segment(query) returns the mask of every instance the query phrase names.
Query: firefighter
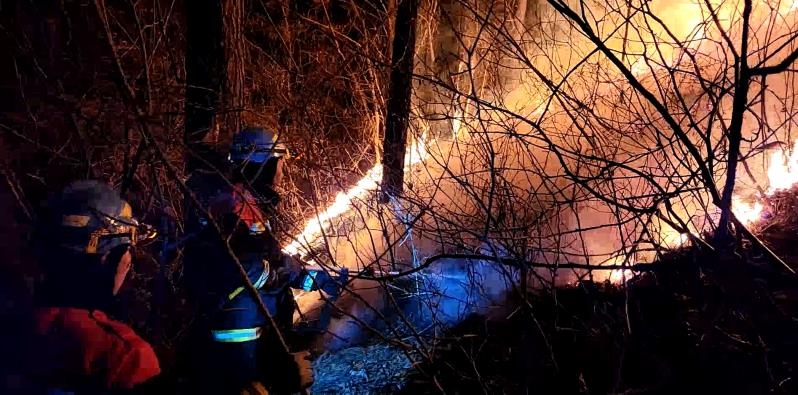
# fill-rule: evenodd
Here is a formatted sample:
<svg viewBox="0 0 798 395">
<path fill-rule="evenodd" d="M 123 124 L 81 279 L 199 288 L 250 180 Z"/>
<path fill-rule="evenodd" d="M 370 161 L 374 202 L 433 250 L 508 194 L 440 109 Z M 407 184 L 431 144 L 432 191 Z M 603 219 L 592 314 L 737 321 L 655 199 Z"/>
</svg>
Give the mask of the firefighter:
<svg viewBox="0 0 798 395">
<path fill-rule="evenodd" d="M 203 274 L 193 277 L 203 279 L 194 285 L 201 310 L 206 318 L 200 330 L 205 332 L 203 346 L 194 347 L 202 351 L 195 357 L 200 366 L 198 390 L 207 393 L 234 393 L 259 382 L 276 393 L 294 393 L 312 385 L 312 373 L 306 352 L 292 353 L 279 341 L 283 332 L 291 328 L 294 304 L 291 288 L 301 288 L 309 291 L 321 289 L 328 293 L 337 293 L 336 284 L 326 272 L 310 272 L 295 258 L 284 254 L 272 232 L 268 217 L 275 212 L 279 196 L 274 190 L 282 174 L 282 162 L 288 151 L 267 131 L 261 128 L 248 128 L 235 135 L 229 157 L 232 167 L 230 186 L 209 200 L 201 232 L 186 253 L 186 269 Z M 251 284 L 258 290 L 259 298 L 255 298 L 244 282 L 239 268 L 243 269 Z"/>
<path fill-rule="evenodd" d="M 340 285 L 323 270 L 309 270 L 294 257 L 285 255 L 281 250 L 278 242 L 274 236 L 271 220 L 276 215 L 280 197 L 278 189 L 283 177 L 284 162 L 290 155 L 284 143 L 280 142 L 276 135 L 263 127 L 247 127 L 235 135 L 230 149 L 229 158 L 232 168 L 232 178 L 234 185 L 231 195 L 221 194 L 221 201 L 229 205 L 221 210 L 238 212 L 241 221 L 249 228 L 251 233 L 261 238 L 268 249 L 267 259 L 271 262 L 276 262 L 277 266 L 288 273 L 285 279 L 290 288 L 312 291 L 321 288 L 329 295 L 338 295 Z M 286 288 L 277 296 L 277 321 L 287 329 L 292 325 L 295 306 L 291 289 Z"/>
<path fill-rule="evenodd" d="M 76 393 L 106 393 L 110 391 L 142 389 L 160 373 L 160 365 L 153 348 L 127 325 L 108 317 L 105 312 L 120 289 L 132 264 L 131 249 L 140 241 L 154 239 L 154 231 L 133 218 L 131 206 L 108 185 L 94 180 L 74 181 L 51 199 L 38 229 L 39 251 L 39 266 L 43 274 L 43 281 L 40 288 L 36 290 L 32 328 L 25 346 L 24 373 L 32 384 L 50 392 L 65 391 Z"/>
<path fill-rule="evenodd" d="M 280 142 L 273 133 L 262 127 L 249 127 L 242 130 L 234 136 L 229 152 L 228 159 L 232 166 L 234 182 L 246 188 L 252 195 L 261 210 L 268 216 L 273 216 L 276 212 L 280 199 L 277 189 L 282 182 L 284 161 L 290 157 L 289 152 L 284 143 Z"/>
<path fill-rule="evenodd" d="M 250 229 L 251 233 L 260 235 L 267 247 L 269 262 L 283 262 L 288 275 L 285 279 L 292 288 L 299 288 L 297 283 L 302 275 L 301 265 L 290 257 L 284 256 L 280 249 L 279 243 L 274 236 L 271 220 L 275 218 L 280 198 L 277 189 L 282 182 L 284 161 L 289 158 L 289 153 L 284 143 L 280 142 L 273 133 L 262 127 L 247 127 L 238 132 L 233 138 L 228 157 L 232 171 L 232 180 L 235 185 L 234 198 L 244 202 L 243 207 L 239 210 L 241 219 Z M 275 317 L 283 329 L 289 329 L 293 321 L 294 304 L 293 295 L 288 287 L 272 294 L 275 305 Z M 231 201 L 223 196 L 221 201 Z"/>
</svg>

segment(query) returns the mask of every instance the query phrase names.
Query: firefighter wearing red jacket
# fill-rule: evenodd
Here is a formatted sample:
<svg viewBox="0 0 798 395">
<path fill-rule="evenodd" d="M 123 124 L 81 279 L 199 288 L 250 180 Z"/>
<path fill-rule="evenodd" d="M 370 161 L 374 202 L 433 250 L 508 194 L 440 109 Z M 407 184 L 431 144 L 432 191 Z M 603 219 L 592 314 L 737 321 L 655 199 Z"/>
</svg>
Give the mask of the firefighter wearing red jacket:
<svg viewBox="0 0 798 395">
<path fill-rule="evenodd" d="M 40 263 L 44 276 L 42 287 L 36 290 L 36 305 L 33 316 L 33 324 L 23 363 L 27 380 L 43 391 L 75 393 L 107 393 L 118 390 L 129 390 L 139 388 L 160 373 L 160 365 L 151 345 L 134 332 L 130 327 L 107 316 L 104 312 L 120 289 L 131 266 L 131 247 L 143 239 L 151 239 L 154 235 L 150 228 L 140 224 L 133 218 L 131 206 L 108 185 L 94 180 L 84 180 L 71 183 L 51 200 L 39 233 L 43 242 Z"/>
</svg>

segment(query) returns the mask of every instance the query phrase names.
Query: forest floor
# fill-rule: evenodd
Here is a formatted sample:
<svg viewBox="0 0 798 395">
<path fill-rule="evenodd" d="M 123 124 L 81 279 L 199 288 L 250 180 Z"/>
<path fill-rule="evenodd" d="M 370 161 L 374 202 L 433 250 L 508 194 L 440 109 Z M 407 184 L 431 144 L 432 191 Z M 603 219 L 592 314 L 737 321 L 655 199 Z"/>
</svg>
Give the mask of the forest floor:
<svg viewBox="0 0 798 395">
<path fill-rule="evenodd" d="M 506 303 L 517 312 L 501 320 L 474 315 L 445 333 L 422 355 L 374 338 L 368 344 L 322 355 L 315 362 L 317 380 L 311 391 L 316 394 L 455 393 L 629 394 L 717 393 L 754 394 L 798 394 L 798 281 L 798 277 L 768 259 L 767 255 L 744 242 L 735 255 L 722 257 L 713 252 L 690 249 L 675 251 L 623 286 L 586 282 L 550 291 L 533 291 L 522 296 L 509 294 Z M 798 194 L 793 190 L 774 195 L 766 203 L 767 217 L 752 227 L 752 231 L 793 269 L 798 265 Z"/>
<path fill-rule="evenodd" d="M 623 286 L 586 282 L 549 291 L 535 290 L 522 295 L 509 293 L 505 302 L 510 315 L 490 318 L 474 315 L 430 341 L 420 350 L 412 350 L 421 343 L 406 340 L 392 344 L 376 336 L 359 346 L 322 354 L 314 359 L 316 379 L 312 394 L 526 393 L 551 394 L 672 394 L 677 393 L 798 394 L 798 277 L 768 259 L 767 254 L 742 241 L 735 255 L 722 257 L 713 252 L 689 248 L 671 252 L 649 270 Z M 775 194 L 765 202 L 767 216 L 750 229 L 777 255 L 793 268 L 798 267 L 798 189 Z M 148 305 L 123 318 L 154 343 L 166 367 L 176 355 L 176 343 L 186 326 L 174 318 L 160 331 L 173 334 L 165 337 L 146 324 L 151 312 Z M 5 308 L 13 284 L 3 284 L 0 294 Z M 156 266 L 143 260 L 141 267 Z"/>
</svg>

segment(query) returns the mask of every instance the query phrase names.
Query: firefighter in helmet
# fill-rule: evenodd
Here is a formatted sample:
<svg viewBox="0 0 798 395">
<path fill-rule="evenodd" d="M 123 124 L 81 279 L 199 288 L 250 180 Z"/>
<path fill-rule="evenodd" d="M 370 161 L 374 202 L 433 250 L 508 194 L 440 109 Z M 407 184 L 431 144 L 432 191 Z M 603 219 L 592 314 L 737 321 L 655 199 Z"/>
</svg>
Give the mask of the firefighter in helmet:
<svg viewBox="0 0 798 395">
<path fill-rule="evenodd" d="M 331 278 L 326 271 L 308 269 L 295 257 L 289 256 L 282 252 L 274 234 L 270 219 L 276 215 L 280 197 L 277 189 L 282 181 L 284 161 L 290 157 L 288 149 L 272 132 L 262 127 L 249 127 L 242 130 L 234 136 L 229 155 L 234 186 L 232 195 L 222 194 L 217 202 L 224 202 L 222 210 L 235 211 L 238 219 L 248 227 L 251 234 L 261 238 L 267 247 L 267 259 L 280 269 L 290 273 L 283 284 L 295 289 L 310 291 L 321 289 L 328 294 L 337 294 L 341 285 Z M 278 308 L 278 318 L 283 325 L 290 326 L 293 318 L 294 301 L 289 289 L 285 289 Z"/>
<path fill-rule="evenodd" d="M 242 130 L 234 136 L 228 158 L 232 166 L 234 182 L 246 187 L 253 195 L 262 211 L 269 216 L 274 215 L 280 199 L 277 189 L 283 180 L 283 168 L 285 160 L 290 157 L 289 152 L 284 143 L 279 142 L 276 135 L 263 127 L 249 127 Z"/>
<path fill-rule="evenodd" d="M 36 303 L 23 364 L 27 378 L 35 385 L 50 391 L 56 390 L 78 393 L 106 393 L 110 391 L 140 388 L 160 373 L 160 366 L 152 347 L 128 326 L 107 316 L 105 312 L 120 289 L 131 267 L 131 248 L 144 241 L 153 239 L 155 235 L 151 228 L 138 222 L 133 216 L 131 206 L 108 185 L 94 180 L 81 180 L 70 184 L 50 200 L 45 214 L 38 230 L 39 242 L 39 266 L 43 273 L 43 282 L 34 295 Z"/>
<path fill-rule="evenodd" d="M 296 258 L 284 254 L 272 231 L 269 219 L 275 212 L 279 197 L 275 188 L 281 179 L 283 161 L 288 155 L 287 149 L 277 141 L 273 133 L 259 127 L 246 128 L 234 136 L 229 155 L 231 170 L 229 186 L 209 200 L 203 227 L 197 239 L 187 251 L 186 259 L 203 273 L 201 309 L 207 318 L 206 333 L 207 345 L 202 347 L 206 354 L 197 358 L 208 373 L 199 375 L 215 382 L 202 385 L 203 390 L 223 392 L 239 390 L 255 383 L 262 383 L 273 392 L 296 392 L 312 385 L 312 373 L 306 352 L 292 353 L 279 342 L 280 334 L 274 332 L 289 330 L 292 322 L 294 303 L 291 287 L 310 291 L 321 289 L 328 293 L 337 293 L 337 283 L 325 272 L 307 271 Z M 244 282 L 239 267 L 243 269 L 250 282 L 260 294 L 256 299 Z M 269 314 L 263 314 L 263 306 Z"/>
</svg>

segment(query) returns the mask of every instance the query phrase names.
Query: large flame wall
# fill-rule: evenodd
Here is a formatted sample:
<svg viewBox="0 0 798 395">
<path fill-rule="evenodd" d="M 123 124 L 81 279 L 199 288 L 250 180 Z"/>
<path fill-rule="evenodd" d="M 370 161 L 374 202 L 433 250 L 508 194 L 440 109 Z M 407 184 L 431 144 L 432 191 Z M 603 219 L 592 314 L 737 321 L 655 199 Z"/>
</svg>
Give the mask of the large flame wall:
<svg viewBox="0 0 798 395">
<path fill-rule="evenodd" d="M 424 151 L 407 170 L 407 196 L 391 205 L 377 205 L 369 191 L 358 195 L 352 209 L 335 218 L 324 244 L 337 263 L 356 269 L 377 262 L 385 270 L 410 266 L 435 253 L 474 251 L 550 263 L 634 263 L 654 260 L 660 248 L 673 248 L 688 239 L 658 218 L 653 206 L 669 221 L 683 222 L 693 234 L 712 229 L 718 218 L 697 168 L 711 164 L 712 182 L 719 188 L 725 180 L 726 133 L 732 112 L 735 73 L 734 54 L 740 50 L 742 2 L 709 1 L 718 21 L 710 17 L 708 3 L 660 0 L 630 3 L 639 9 L 630 11 L 627 1 L 585 1 L 584 14 L 577 0 L 564 1 L 587 19 L 585 27 L 570 22 L 547 3 L 531 0 L 515 2 L 444 2 L 426 9 L 420 31 L 417 72 L 426 76 L 416 85 L 415 138 Z M 780 150 L 792 148 L 796 84 L 791 72 L 753 80 L 743 126 L 742 154 L 746 167 L 738 169 L 735 210 L 745 222 L 757 220 L 756 195 L 794 184 L 795 179 Z M 794 2 L 754 2 L 748 60 L 751 65 L 776 64 L 796 48 L 794 37 L 798 14 Z M 585 272 L 538 270 L 533 277 L 538 282 L 571 282 Z M 584 35 L 586 30 L 598 36 L 625 68 L 630 68 L 635 84 Z M 662 113 L 664 109 L 700 155 L 695 159 Z M 613 273 L 596 274 L 596 280 L 622 278 Z M 664 106 L 656 109 L 641 89 Z M 457 268 L 440 278 L 457 278 Z M 468 286 L 486 285 L 471 279 Z M 373 179 L 369 190 L 377 189 Z"/>
<path fill-rule="evenodd" d="M 605 197 L 641 208 L 648 206 L 654 193 L 673 193 L 671 219 L 679 218 L 689 224 L 692 232 L 708 230 L 716 218 L 700 181 L 690 177 L 699 164 L 713 157 L 713 180 L 719 188 L 724 181 L 725 131 L 731 116 L 733 94 L 719 95 L 711 90 L 730 86 L 734 72 L 733 53 L 740 50 L 742 2 L 710 2 L 718 21 L 713 22 L 706 2 L 674 1 L 632 2 L 633 10 L 624 2 L 566 2 L 580 14 L 583 3 L 588 26 L 634 74 L 641 86 L 662 102 L 702 155 L 699 161 L 691 156 L 659 112 L 640 94 L 584 34 L 584 30 L 544 3 L 531 1 L 490 7 L 497 2 L 448 2 L 441 9 L 447 22 L 435 25 L 442 39 L 429 44 L 432 54 L 422 51 L 422 68 L 456 88 L 465 87 L 460 93 L 487 101 L 477 110 L 466 110 L 464 122 L 480 147 L 469 153 L 472 167 L 492 170 L 515 187 L 541 188 L 537 181 L 518 184 L 513 178 L 535 179 L 534 174 L 544 174 L 554 190 L 569 182 L 557 165 L 570 169 L 594 191 L 576 186 L 575 195 L 592 194 L 604 195 L 570 205 L 566 196 L 554 198 L 559 215 L 544 227 L 561 228 L 555 244 L 579 245 L 576 250 L 595 252 L 633 243 L 641 232 L 653 231 L 652 242 L 673 246 L 685 238 L 652 217 L 619 225 L 635 216 L 600 200 Z M 788 73 L 769 77 L 764 91 L 759 81 L 752 83 L 752 102 L 743 123 L 743 152 L 747 166 L 738 173 L 737 211 L 742 214 L 754 211 L 750 203 L 757 181 L 764 190 L 781 175 L 767 179 L 769 161 L 779 151 L 759 149 L 779 140 L 790 149 L 795 81 Z M 777 47 L 793 39 L 789 34 L 796 21 L 795 2 L 755 2 L 752 14 L 749 63 L 775 64 L 795 48 L 794 42 L 777 51 Z M 449 116 L 463 111 L 457 107 L 467 99 L 452 100 L 448 87 L 435 91 L 422 83 L 419 104 L 424 114 L 438 113 L 442 107 Z M 517 170 L 497 169 L 495 154 L 515 159 L 511 165 L 527 175 L 504 177 Z M 521 196 L 504 204 L 519 210 L 533 209 L 537 202 Z M 526 32 L 514 37 L 511 33 L 518 16 L 522 14 Z M 618 162 L 629 168 L 613 167 L 612 182 L 606 182 L 610 172 L 601 173 L 609 162 Z M 567 232 L 588 226 L 605 227 L 574 235 Z M 636 254 L 635 260 L 652 260 L 652 254 Z M 494 58 L 517 59 L 513 62 L 490 62 Z M 442 130 L 451 123 L 432 120 Z M 514 64 L 515 69 L 500 69 L 505 64 Z M 554 158 L 550 151 L 559 151 L 562 158 Z M 516 40 L 519 46 L 507 45 L 507 40 Z M 506 78 L 488 78 L 492 72 Z M 526 2 L 525 13 L 516 7 Z M 719 97 L 714 103 L 707 92 Z M 734 42 L 734 51 L 724 40 Z"/>
</svg>

